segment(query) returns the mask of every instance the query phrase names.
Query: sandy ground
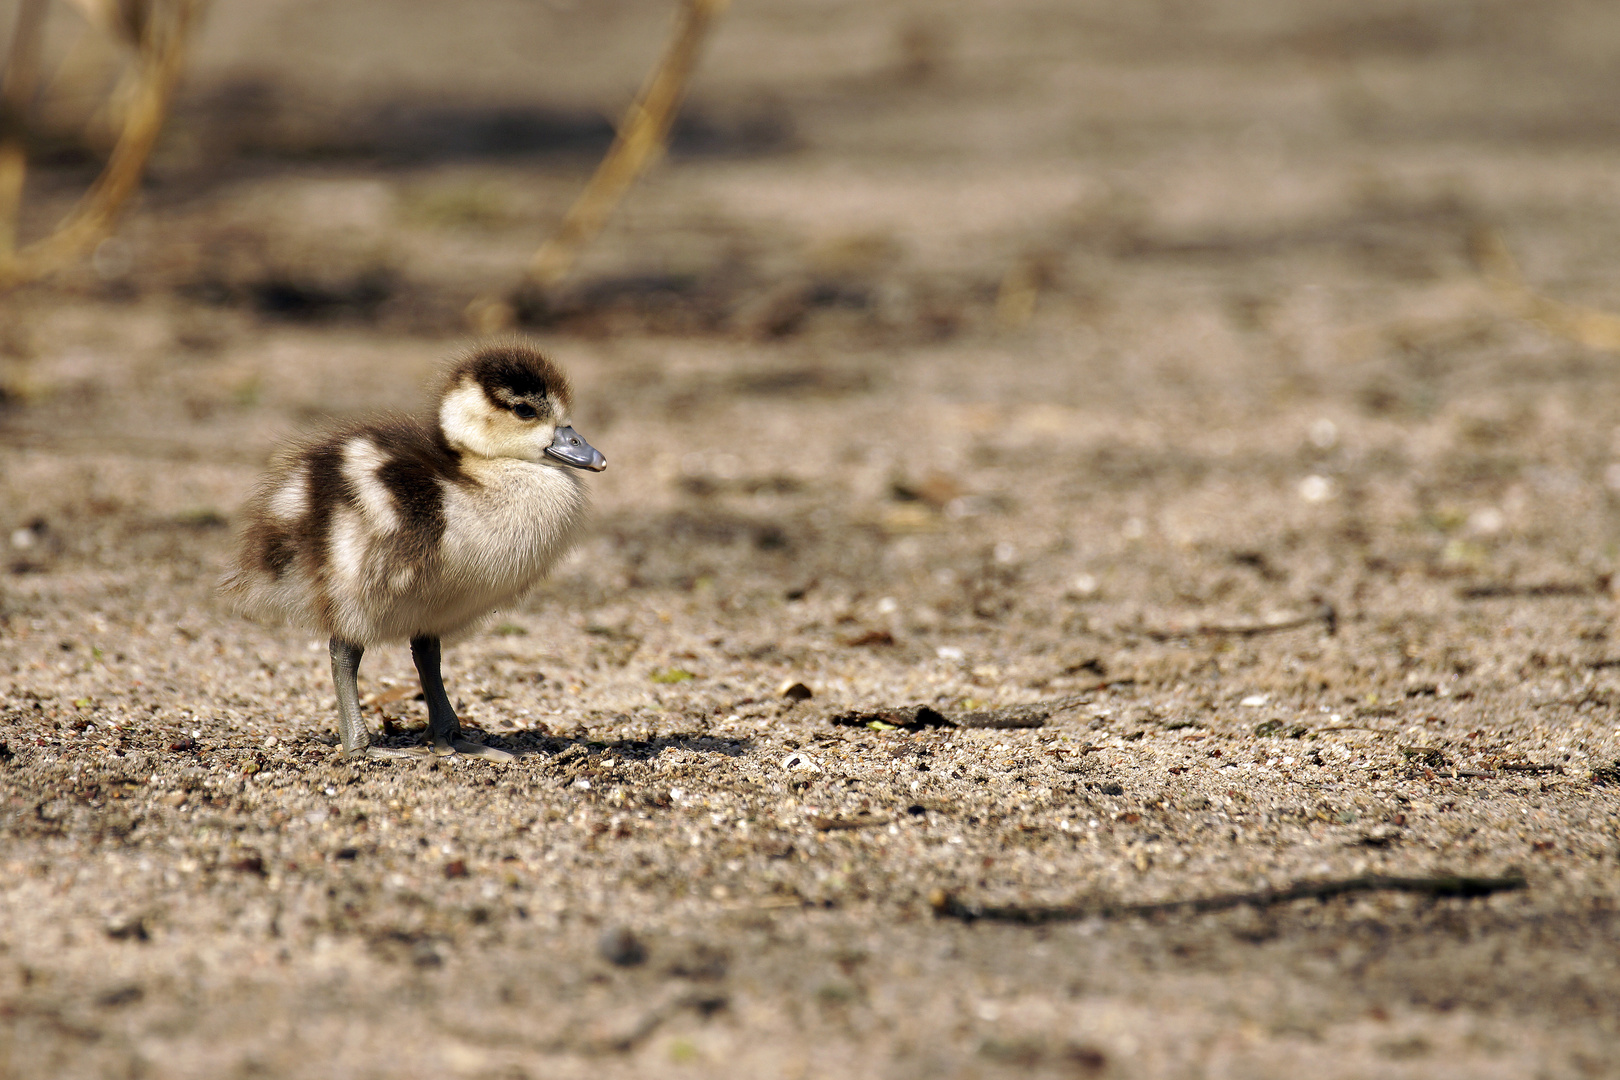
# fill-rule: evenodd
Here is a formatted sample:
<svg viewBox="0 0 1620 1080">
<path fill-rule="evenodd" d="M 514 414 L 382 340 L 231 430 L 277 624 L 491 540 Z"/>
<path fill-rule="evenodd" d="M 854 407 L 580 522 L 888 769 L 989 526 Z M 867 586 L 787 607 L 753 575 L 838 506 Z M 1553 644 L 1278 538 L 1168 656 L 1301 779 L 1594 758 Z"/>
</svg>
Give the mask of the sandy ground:
<svg viewBox="0 0 1620 1080">
<path fill-rule="evenodd" d="M 531 334 L 574 375 L 579 429 L 609 456 L 588 538 L 545 587 L 445 657 L 463 721 L 523 758 L 515 765 L 340 763 L 324 642 L 235 620 L 214 597 L 239 506 L 277 438 L 330 417 L 415 405 L 437 362 L 466 346 L 465 304 L 511 283 L 585 177 L 665 26 L 660 4 L 473 5 L 483 16 L 445 22 L 436 5 L 220 3 L 142 206 L 93 263 L 0 302 L 0 1074 L 18 1077 L 519 1077 L 616 1076 L 1551 1077 L 1616 1075 L 1620 942 L 1620 653 L 1613 626 L 1620 487 L 1620 369 L 1508 313 L 1469 260 L 1469 236 L 1495 225 L 1540 289 L 1617 310 L 1616 11 L 1599 3 L 799 4 L 761 0 L 729 13 L 669 160 L 636 193 L 562 294 L 521 305 Z M 1464 898 L 1375 890 L 1328 899 L 1135 913 L 1121 908 L 1364 876 L 1523 878 L 1523 888 Z M 368 720 L 406 734 L 424 721 L 404 647 L 366 656 Z M 38 231 L 88 173 L 64 105 L 29 211 Z"/>
</svg>

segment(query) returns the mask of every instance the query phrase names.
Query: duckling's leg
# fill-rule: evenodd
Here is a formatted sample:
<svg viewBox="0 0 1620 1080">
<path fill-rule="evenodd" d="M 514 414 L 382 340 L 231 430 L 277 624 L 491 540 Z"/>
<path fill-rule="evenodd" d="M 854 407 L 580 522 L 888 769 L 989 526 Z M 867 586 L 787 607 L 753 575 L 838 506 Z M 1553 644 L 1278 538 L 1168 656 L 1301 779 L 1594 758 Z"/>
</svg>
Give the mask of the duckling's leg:
<svg viewBox="0 0 1620 1080">
<path fill-rule="evenodd" d="M 421 756 L 425 748 L 399 749 L 371 746 L 369 734 L 360 713 L 357 684 L 357 672 L 364 651 L 362 646 L 351 644 L 334 637 L 329 644 L 339 715 L 339 734 L 344 757 L 400 758 Z"/>
<path fill-rule="evenodd" d="M 411 640 L 410 645 L 429 713 L 429 744 L 433 753 L 443 755 L 457 753 L 496 762 L 509 762 L 517 759 L 510 753 L 462 739 L 459 721 L 449 701 L 441 678 L 441 643 L 437 637 L 418 637 Z"/>
</svg>

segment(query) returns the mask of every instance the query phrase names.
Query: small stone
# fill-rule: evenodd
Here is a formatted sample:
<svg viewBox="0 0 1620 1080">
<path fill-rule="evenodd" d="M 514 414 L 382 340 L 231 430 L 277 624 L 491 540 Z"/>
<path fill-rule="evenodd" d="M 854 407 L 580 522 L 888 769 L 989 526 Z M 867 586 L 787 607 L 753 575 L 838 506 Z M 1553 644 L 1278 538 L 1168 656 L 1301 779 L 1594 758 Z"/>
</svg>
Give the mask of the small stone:
<svg viewBox="0 0 1620 1080">
<path fill-rule="evenodd" d="M 469 876 L 469 870 L 464 859 L 455 859 L 445 864 L 443 871 L 444 877 L 448 879 L 464 878 Z"/>
<path fill-rule="evenodd" d="M 1064 1048 L 1061 1056 L 1082 1075 L 1094 1075 L 1104 1070 L 1108 1064 L 1108 1058 L 1102 1051 L 1090 1045 L 1069 1043 Z"/>
<path fill-rule="evenodd" d="M 646 947 L 628 927 L 614 926 L 604 931 L 598 942 L 598 954 L 606 961 L 617 966 L 626 967 L 636 966 L 646 962 L 648 955 Z"/>
<path fill-rule="evenodd" d="M 757 848 L 759 852 L 768 858 L 777 859 L 787 858 L 794 854 L 795 846 L 790 840 L 782 837 L 770 837 L 760 841 Z"/>
<path fill-rule="evenodd" d="M 229 868 L 235 871 L 262 877 L 267 875 L 267 870 L 262 856 L 254 852 L 247 852 L 237 859 L 229 863 Z"/>
<path fill-rule="evenodd" d="M 105 1008 L 114 1008 L 134 1003 L 141 1000 L 144 996 L 144 989 L 139 984 L 125 984 L 103 992 L 96 997 L 96 1004 Z"/>
<path fill-rule="evenodd" d="M 1318 504 L 1332 499 L 1336 495 L 1337 485 L 1330 477 L 1314 474 L 1306 477 L 1299 483 L 1298 492 L 1301 499 L 1307 503 Z"/>
<path fill-rule="evenodd" d="M 790 680 L 783 683 L 778 690 L 778 695 L 795 702 L 807 700 L 813 697 L 813 691 L 804 683 L 800 681 Z"/>
</svg>

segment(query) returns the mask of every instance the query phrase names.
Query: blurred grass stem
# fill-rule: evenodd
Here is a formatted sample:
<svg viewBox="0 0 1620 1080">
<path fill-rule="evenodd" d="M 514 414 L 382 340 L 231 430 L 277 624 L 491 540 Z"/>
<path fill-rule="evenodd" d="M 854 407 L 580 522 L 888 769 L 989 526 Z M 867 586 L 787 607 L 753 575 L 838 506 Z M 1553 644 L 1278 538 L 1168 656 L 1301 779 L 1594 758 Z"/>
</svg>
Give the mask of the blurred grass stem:
<svg viewBox="0 0 1620 1080">
<path fill-rule="evenodd" d="M 1539 325 L 1553 334 L 1592 348 L 1620 352 L 1620 315 L 1561 302 L 1533 291 L 1524 281 L 1520 269 L 1499 232 L 1492 227 L 1482 227 L 1472 237 L 1474 259 L 1493 291 L 1517 316 Z"/>
<path fill-rule="evenodd" d="M 615 140 L 584 191 L 569 210 L 556 234 L 543 244 L 530 262 L 529 280 L 544 289 L 555 284 L 568 272 L 582 249 L 594 237 L 635 179 L 662 154 L 701 46 L 714 20 L 722 13 L 730 0 L 683 0 L 672 35 L 661 58 L 621 121 Z"/>
<path fill-rule="evenodd" d="M 594 238 L 635 180 L 661 156 L 703 43 L 715 20 L 723 13 L 730 0 L 683 0 L 666 48 L 617 127 L 617 136 L 584 190 L 569 209 L 555 234 L 543 243 L 529 263 L 525 281 L 542 292 L 553 287 L 566 276 L 582 251 Z M 467 309 L 467 318 L 477 332 L 490 333 L 510 328 L 517 319 L 512 303 L 498 297 L 484 296 L 474 300 Z"/>
<path fill-rule="evenodd" d="M 135 19 L 126 12 L 126 26 L 135 46 L 133 88 L 114 148 L 102 173 L 54 232 L 21 249 L 0 248 L 0 288 L 12 287 L 54 272 L 86 253 L 110 233 L 125 205 L 135 191 L 168 112 L 170 101 L 183 69 L 188 39 L 205 0 L 148 0 Z M 14 238 L 16 206 L 7 217 Z"/>
<path fill-rule="evenodd" d="M 0 259 L 15 251 L 18 222 L 26 173 L 27 133 L 26 112 L 38 75 L 46 0 L 22 0 L 19 6 L 3 75 L 0 79 Z"/>
</svg>

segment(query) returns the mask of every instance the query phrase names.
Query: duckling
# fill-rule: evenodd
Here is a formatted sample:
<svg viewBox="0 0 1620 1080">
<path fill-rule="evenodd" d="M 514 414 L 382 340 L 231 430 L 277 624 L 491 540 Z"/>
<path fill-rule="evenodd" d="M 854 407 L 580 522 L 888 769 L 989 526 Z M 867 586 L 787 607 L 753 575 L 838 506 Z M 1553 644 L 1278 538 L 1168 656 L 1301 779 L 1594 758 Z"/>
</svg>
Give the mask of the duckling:
<svg viewBox="0 0 1620 1080">
<path fill-rule="evenodd" d="M 607 461 L 570 426 L 571 390 L 563 372 L 538 350 L 517 343 L 482 348 L 448 365 L 440 382 L 433 418 L 383 417 L 351 423 L 281 448 L 247 504 L 234 568 L 221 580 L 221 591 L 246 616 L 292 622 L 328 635 L 344 757 L 390 758 L 458 754 L 509 762 L 514 755 L 464 739 L 441 678 L 441 642 L 467 635 L 491 610 L 520 598 L 572 547 L 585 513 L 588 497 L 579 470 L 602 471 Z M 365 648 L 408 640 L 429 711 L 427 743 L 407 750 L 373 746 L 359 710 L 357 673 Z"/>
</svg>

